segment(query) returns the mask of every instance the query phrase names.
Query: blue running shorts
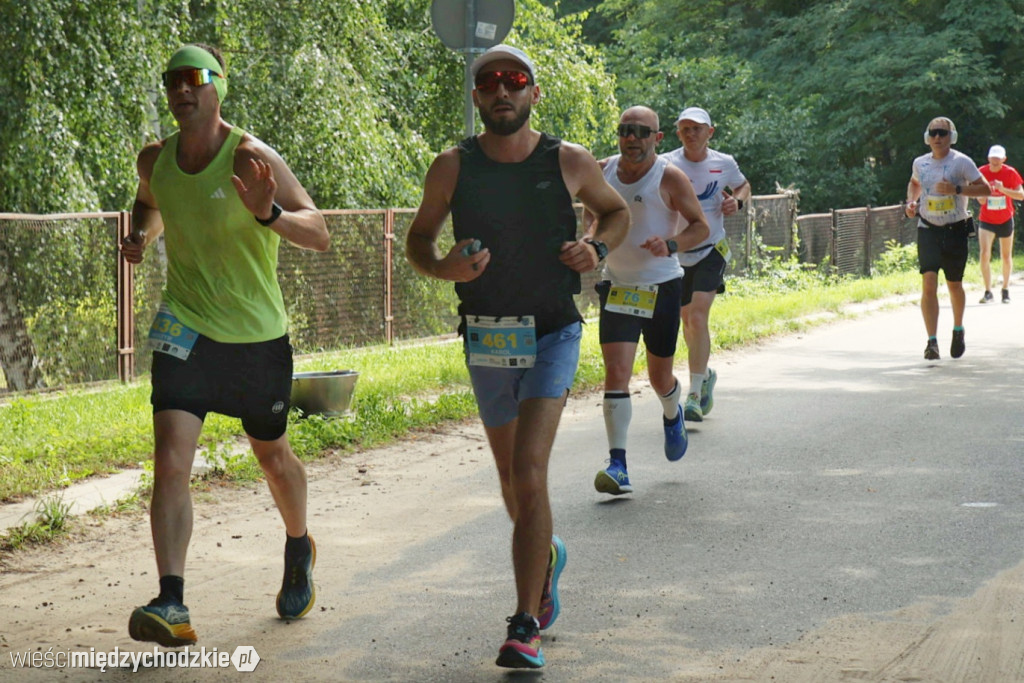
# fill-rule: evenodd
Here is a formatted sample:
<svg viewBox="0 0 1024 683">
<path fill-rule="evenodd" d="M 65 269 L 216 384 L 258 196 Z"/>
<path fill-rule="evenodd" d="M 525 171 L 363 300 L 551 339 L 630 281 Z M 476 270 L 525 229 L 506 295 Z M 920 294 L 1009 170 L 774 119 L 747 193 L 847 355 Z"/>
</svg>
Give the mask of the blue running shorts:
<svg viewBox="0 0 1024 683">
<path fill-rule="evenodd" d="M 482 422 L 487 427 L 500 427 L 517 418 L 519 413 L 519 402 L 532 398 L 559 398 L 565 396 L 572 385 L 578 364 L 582 327 L 580 321 L 574 323 L 541 337 L 537 341 L 537 356 L 533 368 L 503 368 L 469 365 L 467 356 L 467 365 Z"/>
</svg>

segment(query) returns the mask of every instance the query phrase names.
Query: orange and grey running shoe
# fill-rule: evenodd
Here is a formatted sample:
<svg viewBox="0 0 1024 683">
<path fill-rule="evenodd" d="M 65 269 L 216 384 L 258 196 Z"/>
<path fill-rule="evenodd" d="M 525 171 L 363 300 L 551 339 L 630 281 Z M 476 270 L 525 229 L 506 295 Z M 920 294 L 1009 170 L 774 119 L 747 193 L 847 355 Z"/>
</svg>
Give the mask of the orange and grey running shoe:
<svg viewBox="0 0 1024 683">
<path fill-rule="evenodd" d="M 198 636 L 191 626 L 188 608 L 184 605 L 173 600 L 157 598 L 145 606 L 136 608 L 131 615 L 129 623 L 129 634 L 134 640 L 146 642 L 155 642 L 165 647 L 180 647 L 195 644 Z"/>
</svg>

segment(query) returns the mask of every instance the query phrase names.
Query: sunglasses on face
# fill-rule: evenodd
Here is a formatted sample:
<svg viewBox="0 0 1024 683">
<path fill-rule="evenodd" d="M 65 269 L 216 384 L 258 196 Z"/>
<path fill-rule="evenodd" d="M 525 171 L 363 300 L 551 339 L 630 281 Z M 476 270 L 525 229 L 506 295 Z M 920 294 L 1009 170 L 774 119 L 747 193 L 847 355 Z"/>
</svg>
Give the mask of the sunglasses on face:
<svg viewBox="0 0 1024 683">
<path fill-rule="evenodd" d="M 637 139 L 646 139 L 652 135 L 653 131 L 651 127 L 645 125 L 634 123 L 619 124 L 617 130 L 618 136 L 624 138 L 631 135 Z"/>
<path fill-rule="evenodd" d="M 945 129 L 930 129 L 927 134 L 931 137 L 945 137 L 949 135 L 950 131 Z"/>
<path fill-rule="evenodd" d="M 213 76 L 220 75 L 210 69 L 200 68 L 167 71 L 162 74 L 163 83 L 166 89 L 173 89 L 183 82 L 192 87 L 198 87 L 212 82 Z"/>
<path fill-rule="evenodd" d="M 495 71 L 478 74 L 475 79 L 475 86 L 478 91 L 484 93 L 492 93 L 496 91 L 499 85 L 503 85 L 508 92 L 517 92 L 522 90 L 530 84 L 530 78 L 526 73 L 519 71 Z"/>
</svg>

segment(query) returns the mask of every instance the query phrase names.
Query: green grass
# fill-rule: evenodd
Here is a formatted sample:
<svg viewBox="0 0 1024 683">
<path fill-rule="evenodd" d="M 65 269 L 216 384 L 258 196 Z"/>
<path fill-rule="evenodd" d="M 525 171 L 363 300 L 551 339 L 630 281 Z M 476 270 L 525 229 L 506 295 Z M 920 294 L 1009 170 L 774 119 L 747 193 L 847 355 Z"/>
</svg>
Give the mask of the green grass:
<svg viewBox="0 0 1024 683">
<path fill-rule="evenodd" d="M 61 489 L 85 477 L 146 465 L 152 456 L 152 423 L 149 382 L 145 378 L 131 385 L 107 385 L 79 391 L 18 397 L 0 408 L 0 432 L 6 436 L 0 446 L 0 503 Z M 444 421 L 475 417 L 476 410 L 459 342 L 416 346 L 374 347 L 355 349 L 296 359 L 296 371 L 352 369 L 360 373 L 354 396 L 352 417 L 330 419 L 314 416 L 302 419 L 293 411 L 288 435 L 295 451 L 304 461 L 314 459 L 333 449 L 380 445 L 405 433 Z M 771 335 L 809 327 L 823 322 L 822 312 L 841 313 L 843 305 L 920 291 L 920 276 L 915 272 L 902 271 L 869 279 L 836 280 L 791 264 L 782 264 L 767 277 L 729 280 L 729 294 L 717 298 L 711 319 L 715 350 L 738 348 Z M 201 442 L 214 469 L 207 477 L 254 481 L 262 475 L 246 445 L 239 420 L 211 414 L 207 419 Z M 604 382 L 597 324 L 585 325 L 575 392 L 597 388 Z M 644 353 L 637 353 L 636 372 L 645 371 Z M 682 338 L 676 363 L 685 368 Z M 968 271 L 978 278 L 976 262 Z"/>
<path fill-rule="evenodd" d="M 67 533 L 71 522 L 70 510 L 71 506 L 63 501 L 63 496 L 47 496 L 38 501 L 34 509 L 35 517 L 33 521 L 22 522 L 19 526 L 7 530 L 6 536 L 0 538 L 0 551 L 16 550 L 28 544 L 37 544 L 49 542 Z"/>
</svg>

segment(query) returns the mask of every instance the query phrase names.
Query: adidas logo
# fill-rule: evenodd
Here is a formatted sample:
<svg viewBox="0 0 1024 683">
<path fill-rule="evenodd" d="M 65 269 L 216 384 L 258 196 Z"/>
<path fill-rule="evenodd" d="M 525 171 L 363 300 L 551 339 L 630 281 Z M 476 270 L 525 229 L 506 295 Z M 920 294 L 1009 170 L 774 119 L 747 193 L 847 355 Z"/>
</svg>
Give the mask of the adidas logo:
<svg viewBox="0 0 1024 683">
<path fill-rule="evenodd" d="M 218 187 L 210 196 L 211 199 L 223 199 L 227 197 L 222 187 Z"/>
</svg>

